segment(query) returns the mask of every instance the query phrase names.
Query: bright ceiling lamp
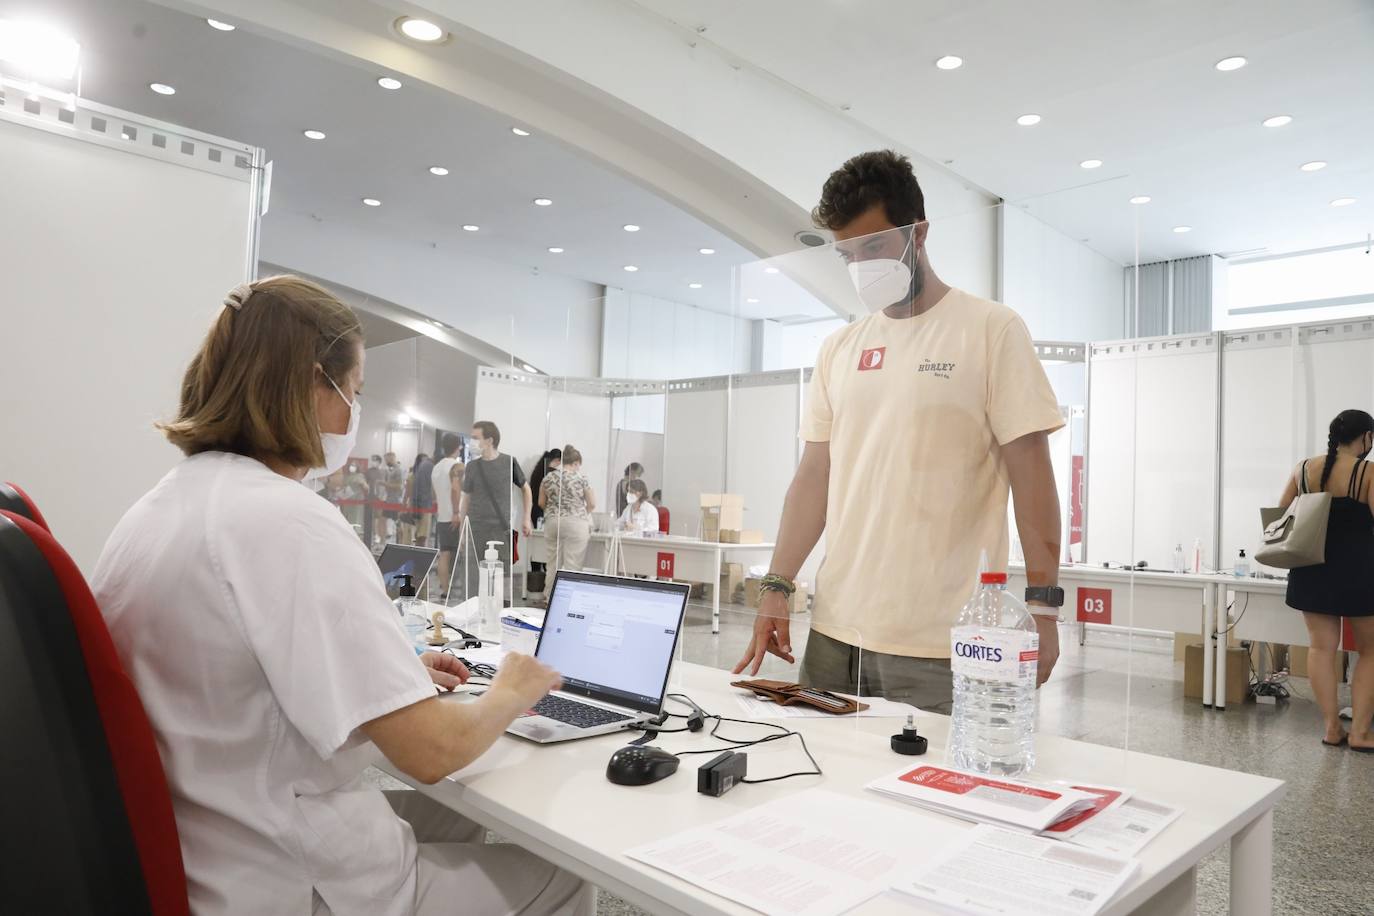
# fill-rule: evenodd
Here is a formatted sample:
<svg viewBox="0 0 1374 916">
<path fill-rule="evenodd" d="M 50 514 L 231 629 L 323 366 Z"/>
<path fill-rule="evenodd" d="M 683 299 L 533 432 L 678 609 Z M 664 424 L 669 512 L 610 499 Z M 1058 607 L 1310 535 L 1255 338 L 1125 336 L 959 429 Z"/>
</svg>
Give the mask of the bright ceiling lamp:
<svg viewBox="0 0 1374 916">
<path fill-rule="evenodd" d="M 1323 161 L 1311 161 L 1301 165 L 1300 170 L 1307 172 L 1313 172 L 1323 169 L 1327 166 L 1327 162 Z"/>
<path fill-rule="evenodd" d="M 176 91 L 175 88 L 168 84 L 155 82 L 149 84 L 149 89 L 154 92 L 161 95 L 174 95 Z"/>
<path fill-rule="evenodd" d="M 690 289 L 702 289 L 703 284 L 698 282 L 688 283 Z"/>
<path fill-rule="evenodd" d="M 530 131 L 521 128 L 512 126 L 511 129 L 511 133 L 520 137 L 526 137 L 530 136 Z"/>
<path fill-rule="evenodd" d="M 37 23 L 0 19 L 0 62 L 6 62 L 24 75 L 35 78 L 70 80 L 76 74 L 80 53 L 80 46 L 75 40 L 51 27 Z"/>
<path fill-rule="evenodd" d="M 964 62 L 962 58 L 954 55 L 946 55 L 939 58 L 935 61 L 935 66 L 940 69 L 945 70 L 953 70 L 962 66 Z"/>
<path fill-rule="evenodd" d="M 401 88 L 402 84 L 399 80 L 392 77 L 380 77 L 377 81 L 378 86 L 387 90 L 395 90 Z"/>
<path fill-rule="evenodd" d="M 1275 128 L 1285 126 L 1292 122 L 1292 117 L 1287 115 L 1279 115 L 1267 118 L 1262 121 L 1262 126 L 1269 128 Z"/>
<path fill-rule="evenodd" d="M 544 207 L 551 206 L 553 202 L 551 199 L 545 198 L 537 198 L 533 200 L 534 205 Z"/>
<path fill-rule="evenodd" d="M 1101 167 L 1103 163 L 1103 161 L 1099 159 L 1087 159 L 1080 162 L 1080 167 L 1084 169 L 1095 169 Z"/>
<path fill-rule="evenodd" d="M 1342 207 L 1351 205 L 1355 203 L 1357 199 L 1352 197 L 1343 197 L 1331 200 L 1330 202 L 1330 206 L 1335 207 Z"/>
<path fill-rule="evenodd" d="M 1016 119 L 1019 126 L 1034 126 L 1041 122 L 1041 116 L 1037 114 L 1023 114 Z"/>
<path fill-rule="evenodd" d="M 379 207 L 381 203 L 380 199 L 370 198 L 362 198 L 362 203 L 369 207 Z"/>
<path fill-rule="evenodd" d="M 441 166 L 432 166 L 428 169 L 430 173 L 436 176 L 445 176 L 449 174 L 449 169 Z"/>
<path fill-rule="evenodd" d="M 1247 59 L 1242 56 L 1232 56 L 1220 60 L 1215 64 L 1215 68 L 1220 71 L 1227 72 L 1238 70 L 1247 64 Z"/>
<path fill-rule="evenodd" d="M 1192 231 L 1190 226 L 1182 225 L 1173 227 L 1173 232 L 1179 234 L 1183 234 Z"/>
<path fill-rule="evenodd" d="M 711 248 L 700 248 L 699 253 L 703 255 L 711 255 L 715 253 L 715 249 Z"/>
<path fill-rule="evenodd" d="M 1138 195 L 1130 198 L 1129 201 L 1132 204 L 1140 205 L 1149 203 L 1151 201 L 1151 197 L 1146 195 Z"/>
<path fill-rule="evenodd" d="M 313 140 L 322 140 L 326 138 L 326 133 L 317 129 L 307 129 L 303 131 L 303 135 L 308 139 Z"/>
<path fill-rule="evenodd" d="M 448 36 L 441 27 L 430 21 L 423 19 L 411 17 L 402 17 L 395 22 L 396 28 L 406 37 L 419 42 L 428 43 L 435 43 L 444 39 Z"/>
<path fill-rule="evenodd" d="M 559 254 L 564 253 L 565 248 L 554 246 L 547 249 L 549 253 L 555 254 Z"/>
<path fill-rule="evenodd" d="M 624 271 L 633 273 L 638 271 L 640 269 L 634 265 L 627 265 L 623 267 Z"/>
<path fill-rule="evenodd" d="M 233 31 L 237 28 L 233 24 L 210 18 L 208 18 L 204 21 L 211 27 L 217 30 L 227 32 Z"/>
</svg>

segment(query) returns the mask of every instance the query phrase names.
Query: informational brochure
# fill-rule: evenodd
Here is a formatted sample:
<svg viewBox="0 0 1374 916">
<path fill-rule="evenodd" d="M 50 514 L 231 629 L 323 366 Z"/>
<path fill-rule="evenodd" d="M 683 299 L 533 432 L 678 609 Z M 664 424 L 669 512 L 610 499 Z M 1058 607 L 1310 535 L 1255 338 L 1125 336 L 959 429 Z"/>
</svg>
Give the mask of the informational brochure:
<svg viewBox="0 0 1374 916">
<path fill-rule="evenodd" d="M 1044 836 L 1060 839 L 1069 839 L 1085 829 L 1092 820 L 1109 811 L 1115 810 L 1131 797 L 1131 792 L 1125 789 L 1064 783 L 1073 789 L 1094 795 L 1093 806 L 1072 816 L 1061 819 L 1039 833 Z"/>
<path fill-rule="evenodd" d="M 1132 797 L 1087 822 L 1069 838 L 1070 842 L 1089 848 L 1125 856 L 1134 856 L 1182 814 L 1182 809 L 1136 797 Z"/>
<path fill-rule="evenodd" d="M 902 853 L 910 846 L 912 825 L 909 813 L 821 789 L 812 789 L 765 804 L 707 826 L 691 829 L 626 851 L 625 855 L 770 916 L 836 916 L 885 891 L 910 873 L 910 858 Z"/>
<path fill-rule="evenodd" d="M 1092 916 L 1100 911 L 1139 869 L 1138 861 L 1041 837 L 981 825 L 971 830 L 947 853 L 919 867 L 912 876 L 894 885 L 895 889 L 954 911 L 985 916 L 1008 916 L 1026 914 L 1041 916 Z"/>
<path fill-rule="evenodd" d="M 1006 778 L 991 777 L 933 765 L 922 765 L 914 768 L 906 768 L 870 783 L 867 788 L 893 798 L 956 817 L 1036 832 L 1041 831 L 1061 820 L 1092 808 L 1099 800 L 1098 796 L 1066 786 L 1043 786 Z"/>
</svg>

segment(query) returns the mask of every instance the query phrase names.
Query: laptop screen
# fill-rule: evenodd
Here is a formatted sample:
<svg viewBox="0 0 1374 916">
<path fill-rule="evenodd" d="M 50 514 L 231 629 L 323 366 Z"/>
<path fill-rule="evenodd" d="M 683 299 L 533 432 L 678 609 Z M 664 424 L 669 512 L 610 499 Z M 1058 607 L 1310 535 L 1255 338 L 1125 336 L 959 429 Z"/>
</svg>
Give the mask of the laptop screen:
<svg viewBox="0 0 1374 916">
<path fill-rule="evenodd" d="M 566 572 L 558 572 L 535 656 L 562 674 L 566 692 L 655 714 L 660 710 L 686 604 L 688 586 L 684 584 Z"/>
<path fill-rule="evenodd" d="M 418 592 L 436 559 L 438 551 L 433 548 L 419 547 L 388 543 L 377 560 L 387 593 L 393 600 L 399 596 L 400 582 L 393 578 L 398 575 L 407 574 L 412 576 L 412 583 Z"/>
</svg>

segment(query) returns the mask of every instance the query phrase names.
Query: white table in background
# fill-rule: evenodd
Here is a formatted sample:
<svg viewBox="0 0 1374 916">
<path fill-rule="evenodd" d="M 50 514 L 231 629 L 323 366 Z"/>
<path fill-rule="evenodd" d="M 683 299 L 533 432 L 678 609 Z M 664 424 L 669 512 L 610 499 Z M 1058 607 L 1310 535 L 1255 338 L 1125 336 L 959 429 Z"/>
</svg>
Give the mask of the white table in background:
<svg viewBox="0 0 1374 916">
<path fill-rule="evenodd" d="M 617 734 L 541 747 L 506 735 L 474 765 L 431 786 L 415 785 L 426 795 L 590 882 L 656 914 L 743 915 L 754 911 L 624 856 L 625 850 L 814 786 L 904 810 L 912 820 L 910 857 L 936 853 L 970 825 L 864 791 L 863 785 L 908 763 L 943 762 L 948 719 L 921 713 L 917 726 L 931 741 L 927 758 L 900 757 L 889 750 L 888 738 L 900 725 L 897 719 L 866 718 L 785 720 L 804 735 L 825 775 L 759 785 L 742 785 L 718 799 L 695 792 L 696 767 L 710 757 L 686 758 L 677 774 L 645 787 L 619 787 L 605 780 L 606 761 L 628 736 Z M 1271 914 L 1272 810 L 1286 790 L 1281 781 L 1041 734 L 1038 739 L 1037 780 L 1068 779 L 1133 788 L 1140 796 L 1183 808 L 1185 813 L 1140 853 L 1142 869 L 1103 912 L 1109 916 L 1133 913 L 1180 915 L 1195 913 L 1196 868 L 1201 859 L 1228 841 L 1231 847 L 1231 913 L 1252 916 Z M 738 715 L 727 671 L 679 663 L 670 677 L 670 691 L 686 693 L 710 712 Z M 781 774 L 808 766 L 794 738 L 748 749 L 750 776 Z M 907 916 L 933 911 L 889 892 L 850 911 L 861 916 Z M 703 733 L 662 734 L 655 743 L 670 750 L 706 748 L 719 744 Z M 736 725 L 730 735 L 764 731 Z"/>
<path fill-rule="evenodd" d="M 628 574 L 705 583 L 710 586 L 712 594 L 712 633 L 719 633 L 720 605 L 719 583 L 723 563 L 727 561 L 747 563 L 752 558 L 766 564 L 771 558 L 774 543 L 738 544 L 712 542 L 676 536 L 652 537 L 624 535 L 621 539 Z M 606 554 L 612 535 L 608 533 L 594 533 L 591 538 L 584 566 L 600 568 L 605 564 Z M 544 530 L 537 530 L 528 538 L 532 562 L 549 563 L 549 553 Z M 672 570 L 670 577 L 660 565 L 660 554 L 672 554 Z"/>
</svg>

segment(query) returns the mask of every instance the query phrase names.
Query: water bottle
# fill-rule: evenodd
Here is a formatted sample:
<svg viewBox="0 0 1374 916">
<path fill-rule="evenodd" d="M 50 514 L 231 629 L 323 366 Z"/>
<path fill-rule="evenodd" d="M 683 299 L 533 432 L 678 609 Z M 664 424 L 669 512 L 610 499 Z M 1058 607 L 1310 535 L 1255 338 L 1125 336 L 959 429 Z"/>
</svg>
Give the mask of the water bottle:
<svg viewBox="0 0 1374 916">
<path fill-rule="evenodd" d="M 1011 776 L 1028 773 L 1033 767 L 1037 695 L 1038 629 L 1026 606 L 1006 591 L 1007 573 L 988 572 L 981 575 L 979 591 L 961 611 L 951 635 L 954 702 L 950 728 L 949 762 L 957 768 L 984 774 Z"/>
<path fill-rule="evenodd" d="M 412 583 L 412 576 L 408 574 L 401 574 L 393 577 L 393 581 L 400 580 L 399 596 L 394 603 L 398 613 L 398 621 L 411 646 L 425 646 L 427 643 L 429 620 L 424 612 L 425 604 L 416 597 L 416 590 Z"/>
<path fill-rule="evenodd" d="M 499 639 L 499 622 L 503 607 L 504 569 L 496 548 L 503 542 L 497 541 L 488 541 L 483 560 L 479 564 L 478 636 L 485 639 Z"/>
<path fill-rule="evenodd" d="M 1248 558 L 1244 549 L 1240 549 L 1238 558 L 1235 564 L 1234 571 L 1234 576 L 1244 578 L 1250 576 L 1250 563 Z"/>
<path fill-rule="evenodd" d="M 1185 556 L 1181 543 L 1178 543 L 1175 549 L 1173 560 L 1173 572 L 1182 574 L 1187 572 Z"/>
</svg>

